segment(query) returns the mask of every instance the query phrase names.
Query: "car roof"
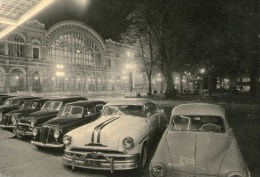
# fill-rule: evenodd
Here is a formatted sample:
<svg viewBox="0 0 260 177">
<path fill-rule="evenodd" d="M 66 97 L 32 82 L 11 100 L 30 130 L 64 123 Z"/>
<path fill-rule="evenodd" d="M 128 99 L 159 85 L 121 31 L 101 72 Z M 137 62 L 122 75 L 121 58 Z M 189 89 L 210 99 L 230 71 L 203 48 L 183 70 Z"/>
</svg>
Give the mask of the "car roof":
<svg viewBox="0 0 260 177">
<path fill-rule="evenodd" d="M 82 106 L 87 106 L 93 104 L 105 104 L 106 102 L 99 100 L 90 100 L 92 101 L 88 100 L 84 100 L 82 101 L 78 101 L 65 104 L 67 105 Z"/>
<path fill-rule="evenodd" d="M 28 100 L 28 102 L 37 102 L 51 100 L 48 98 L 35 98 L 37 99 Z"/>
<path fill-rule="evenodd" d="M 125 99 L 110 101 L 105 105 L 143 105 L 148 103 L 152 103 L 152 100 L 151 99 L 141 98 L 134 98 L 132 99 Z"/>
<path fill-rule="evenodd" d="M 49 100 L 52 101 L 58 101 L 71 100 L 79 98 L 83 99 L 83 98 L 87 100 L 85 97 L 77 96 L 68 96 L 70 97 L 65 97 L 53 98 Z"/>
<path fill-rule="evenodd" d="M 206 103 L 189 103 L 185 104 L 181 104 L 172 109 L 171 116 L 171 117 L 175 115 L 207 115 L 218 116 L 225 117 L 225 112 L 224 108 L 223 108 L 218 105 Z"/>
<path fill-rule="evenodd" d="M 18 99 L 24 100 L 23 99 L 27 100 L 28 99 L 37 99 L 42 97 L 27 96 L 14 96 L 16 97 L 12 97 L 10 98 L 15 100 Z"/>
</svg>

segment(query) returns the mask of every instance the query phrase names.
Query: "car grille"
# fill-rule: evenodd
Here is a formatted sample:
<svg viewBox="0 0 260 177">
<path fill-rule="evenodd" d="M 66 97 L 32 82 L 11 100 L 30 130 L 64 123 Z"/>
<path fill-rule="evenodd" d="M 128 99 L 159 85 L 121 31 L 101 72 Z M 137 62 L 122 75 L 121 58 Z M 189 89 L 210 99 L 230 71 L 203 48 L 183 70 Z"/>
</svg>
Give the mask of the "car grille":
<svg viewBox="0 0 260 177">
<path fill-rule="evenodd" d="M 106 160 L 106 159 L 102 154 L 110 155 L 114 155 L 115 156 L 114 159 L 117 160 L 128 160 L 124 157 L 116 157 L 116 155 L 124 155 L 125 153 L 119 151 L 113 150 L 109 150 L 103 149 L 105 150 L 88 149 L 75 147 L 71 149 L 71 151 L 78 152 L 83 152 L 87 153 L 87 155 L 79 154 L 75 154 L 75 157 L 78 159 L 82 159 L 86 158 L 98 160 Z M 66 155 L 70 156 L 73 154 L 68 154 L 68 152 Z M 92 155 L 97 155 L 95 156 Z"/>
<path fill-rule="evenodd" d="M 49 126 L 42 126 L 40 132 L 40 141 L 43 143 L 47 143 L 48 141 L 51 130 L 51 127 Z"/>
<path fill-rule="evenodd" d="M 3 117 L 2 124 L 4 125 L 8 125 L 12 124 L 11 117 L 10 115 L 6 115 Z"/>
<path fill-rule="evenodd" d="M 30 125 L 28 124 L 23 124 L 25 123 L 22 124 L 18 123 L 17 125 L 17 129 L 25 131 L 29 131 L 30 129 Z"/>
</svg>

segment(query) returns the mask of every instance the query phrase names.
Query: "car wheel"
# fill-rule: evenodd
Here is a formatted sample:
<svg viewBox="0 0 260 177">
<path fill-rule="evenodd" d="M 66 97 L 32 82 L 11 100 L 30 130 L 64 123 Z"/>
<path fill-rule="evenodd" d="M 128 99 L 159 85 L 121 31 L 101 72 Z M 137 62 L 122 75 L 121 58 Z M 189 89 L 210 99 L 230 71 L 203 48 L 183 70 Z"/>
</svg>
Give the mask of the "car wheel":
<svg viewBox="0 0 260 177">
<path fill-rule="evenodd" d="M 147 148 L 146 144 L 144 144 L 141 152 L 141 164 L 140 168 L 143 169 L 144 169 L 147 162 L 148 155 Z"/>
</svg>

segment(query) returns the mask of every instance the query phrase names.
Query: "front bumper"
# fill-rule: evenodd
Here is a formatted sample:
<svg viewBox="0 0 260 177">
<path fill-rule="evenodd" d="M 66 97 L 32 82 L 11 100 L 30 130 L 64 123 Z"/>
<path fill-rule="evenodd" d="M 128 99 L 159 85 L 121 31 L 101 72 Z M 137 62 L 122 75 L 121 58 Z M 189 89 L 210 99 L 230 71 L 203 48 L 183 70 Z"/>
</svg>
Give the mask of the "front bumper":
<svg viewBox="0 0 260 177">
<path fill-rule="evenodd" d="M 0 124 L 0 128 L 8 128 L 12 129 L 16 127 L 15 125 L 6 125 Z"/>
<path fill-rule="evenodd" d="M 32 144 L 36 146 L 46 147 L 55 148 L 63 148 L 64 146 L 64 144 L 57 144 L 43 143 L 35 141 L 32 140 L 31 143 Z"/>
<path fill-rule="evenodd" d="M 16 127 L 16 129 L 15 134 L 21 136 L 32 136 L 32 132 L 33 130 L 30 126 L 29 124 L 25 123 L 18 123 Z"/>
<path fill-rule="evenodd" d="M 92 152 L 77 152 L 73 151 L 65 150 L 65 153 L 63 157 L 63 164 L 71 166 L 73 170 L 77 167 L 82 168 L 88 169 L 105 170 L 109 170 L 112 172 L 111 173 L 116 170 L 127 170 L 139 168 L 140 164 L 140 154 L 110 154 L 103 153 L 99 152 L 95 152 L 97 156 L 96 157 L 92 155 L 94 153 Z M 88 156 L 93 156 L 91 157 Z"/>
<path fill-rule="evenodd" d="M 32 131 L 25 131 L 16 129 L 16 133 L 15 131 L 16 135 L 25 136 L 32 136 Z"/>
</svg>

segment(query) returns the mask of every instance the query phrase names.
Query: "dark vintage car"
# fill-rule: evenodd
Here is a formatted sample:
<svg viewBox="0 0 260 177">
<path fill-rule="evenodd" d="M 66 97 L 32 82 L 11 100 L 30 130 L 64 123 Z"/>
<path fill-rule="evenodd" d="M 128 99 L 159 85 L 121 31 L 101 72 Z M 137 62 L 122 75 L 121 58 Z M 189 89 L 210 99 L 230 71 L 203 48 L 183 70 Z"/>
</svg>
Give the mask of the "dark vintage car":
<svg viewBox="0 0 260 177">
<path fill-rule="evenodd" d="M 5 128 L 16 128 L 16 125 L 19 120 L 21 117 L 34 112 L 39 111 L 45 102 L 50 99 L 45 98 L 42 98 L 38 99 L 34 99 L 25 101 L 22 105 L 20 109 L 6 113 L 5 116 L 6 121 Z"/>
<path fill-rule="evenodd" d="M 26 136 L 26 135 L 30 136 L 32 135 L 32 131 L 35 126 L 40 126 L 44 123 L 51 119 L 55 118 L 62 107 L 64 105 L 68 103 L 69 103 L 82 100 L 88 100 L 84 97 L 76 96 L 71 96 L 69 97 L 64 97 L 51 99 L 45 102 L 45 103 L 41 109 L 41 110 L 27 115 L 20 118 L 20 121 L 17 123 L 16 132 L 17 137 Z"/>
<path fill-rule="evenodd" d="M 86 124 L 91 122 L 95 120 L 100 116 L 103 106 L 106 103 L 102 101 L 80 101 L 67 104 L 61 109 L 56 118 L 50 120 L 45 123 L 39 127 L 35 127 L 33 131 L 33 137 L 31 143 L 39 147 L 64 148 L 64 145 L 62 141 L 63 135 L 72 130 L 78 127 Z"/>
<path fill-rule="evenodd" d="M 22 105 L 25 101 L 39 98 L 40 97 L 26 96 L 19 96 L 15 97 L 12 97 L 7 99 L 1 107 L 0 105 L 0 127 L 5 128 L 6 125 L 9 125 L 9 121 L 12 121 L 6 118 L 5 114 L 12 111 L 20 109 Z"/>
</svg>

